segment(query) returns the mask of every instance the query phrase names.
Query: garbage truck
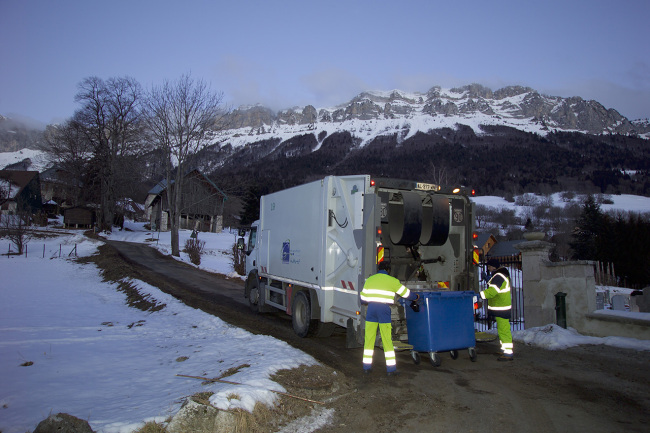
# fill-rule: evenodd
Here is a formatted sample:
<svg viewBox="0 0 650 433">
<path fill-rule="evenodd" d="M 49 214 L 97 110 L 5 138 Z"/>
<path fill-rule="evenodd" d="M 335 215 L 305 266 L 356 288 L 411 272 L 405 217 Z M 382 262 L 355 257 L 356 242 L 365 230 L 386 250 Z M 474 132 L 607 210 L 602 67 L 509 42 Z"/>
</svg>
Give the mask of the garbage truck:
<svg viewBox="0 0 650 433">
<path fill-rule="evenodd" d="M 384 261 L 390 262 L 391 274 L 412 290 L 445 291 L 478 291 L 478 250 L 474 244 L 474 209 L 470 198 L 474 191 L 464 187 L 451 187 L 406 180 L 375 178 L 368 175 L 332 176 L 262 196 L 260 200 L 260 218 L 251 225 L 247 243 L 242 236 L 237 242 L 246 253 L 246 280 L 244 294 L 255 313 L 280 311 L 292 316 L 293 331 L 300 337 L 329 336 L 334 330 L 346 328 L 346 347 L 358 347 L 363 342 L 364 316 L 359 295 L 366 278 L 377 272 L 378 264 Z M 393 307 L 393 341 L 407 340 L 404 307 L 397 303 Z"/>
</svg>

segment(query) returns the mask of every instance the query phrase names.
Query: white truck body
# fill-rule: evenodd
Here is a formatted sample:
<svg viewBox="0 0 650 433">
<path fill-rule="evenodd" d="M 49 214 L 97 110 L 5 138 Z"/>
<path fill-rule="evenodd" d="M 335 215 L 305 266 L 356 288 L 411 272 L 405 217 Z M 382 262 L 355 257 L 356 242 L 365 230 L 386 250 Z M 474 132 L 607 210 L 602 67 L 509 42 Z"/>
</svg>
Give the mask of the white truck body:
<svg viewBox="0 0 650 433">
<path fill-rule="evenodd" d="M 345 176 L 329 176 L 323 179 L 263 196 L 260 201 L 260 219 L 253 224 L 248 244 L 246 296 L 254 310 L 262 312 L 272 308 L 279 309 L 293 316 L 294 328 L 299 335 L 326 334 L 332 330 L 332 323 L 349 329 L 357 340 L 364 326 L 359 294 L 367 277 L 377 272 L 377 261 L 390 260 L 392 273 L 411 289 L 440 290 L 476 290 L 478 280 L 473 262 L 473 207 L 466 193 L 443 193 L 440 186 L 413 182 L 379 179 L 375 181 L 368 175 Z"/>
</svg>

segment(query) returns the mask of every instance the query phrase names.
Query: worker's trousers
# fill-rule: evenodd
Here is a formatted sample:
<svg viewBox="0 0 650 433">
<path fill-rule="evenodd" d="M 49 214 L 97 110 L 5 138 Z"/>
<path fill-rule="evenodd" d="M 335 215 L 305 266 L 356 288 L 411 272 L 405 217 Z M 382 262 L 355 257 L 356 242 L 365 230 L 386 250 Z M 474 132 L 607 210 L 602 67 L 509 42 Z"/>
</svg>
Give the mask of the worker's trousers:
<svg viewBox="0 0 650 433">
<path fill-rule="evenodd" d="M 501 346 L 501 349 L 504 355 L 511 356 L 513 355 L 513 343 L 511 331 L 510 320 L 506 318 L 495 317 L 497 325 L 497 330 Z"/>
<path fill-rule="evenodd" d="M 363 357 L 363 366 L 364 370 L 370 370 L 372 366 L 374 350 L 377 332 L 377 328 L 379 328 L 383 346 L 386 362 L 387 371 L 390 372 L 396 371 L 396 358 L 394 348 L 392 342 L 392 327 L 391 323 L 380 323 L 365 321 L 365 339 Z"/>
</svg>

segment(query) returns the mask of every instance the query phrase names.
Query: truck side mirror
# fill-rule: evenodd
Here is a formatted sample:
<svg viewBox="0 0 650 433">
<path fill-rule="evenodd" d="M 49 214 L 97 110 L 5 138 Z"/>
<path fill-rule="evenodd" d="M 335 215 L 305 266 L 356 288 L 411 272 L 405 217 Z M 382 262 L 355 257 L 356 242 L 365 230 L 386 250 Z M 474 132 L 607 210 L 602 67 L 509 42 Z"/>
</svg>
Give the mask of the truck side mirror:
<svg viewBox="0 0 650 433">
<path fill-rule="evenodd" d="M 243 237 L 240 237 L 237 241 L 237 249 L 241 251 L 244 250 L 245 245 L 245 241 Z"/>
<path fill-rule="evenodd" d="M 246 234 L 246 230 L 241 228 L 238 231 L 238 236 L 244 238 Z"/>
</svg>

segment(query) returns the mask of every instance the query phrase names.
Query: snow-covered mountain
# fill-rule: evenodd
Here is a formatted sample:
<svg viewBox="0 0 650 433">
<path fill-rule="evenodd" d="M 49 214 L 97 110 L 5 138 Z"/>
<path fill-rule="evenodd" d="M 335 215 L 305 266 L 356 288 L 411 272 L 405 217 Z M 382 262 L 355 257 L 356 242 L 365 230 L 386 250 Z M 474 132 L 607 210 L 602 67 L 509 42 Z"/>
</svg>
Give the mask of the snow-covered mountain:
<svg viewBox="0 0 650 433">
<path fill-rule="evenodd" d="M 632 122 L 613 109 L 607 109 L 596 101 L 574 97 L 566 98 L 543 95 L 529 87 L 511 86 L 494 91 L 479 84 L 472 84 L 460 88 L 444 89 L 438 86 L 432 88 L 426 93 L 410 93 L 397 90 L 363 92 L 347 103 L 331 108 L 318 109 L 311 105 L 282 110 L 277 113 L 260 105 L 241 107 L 233 111 L 228 128 L 220 134 L 219 141 L 236 147 L 277 137 L 282 141 L 299 134 L 330 134 L 334 132 L 348 131 L 361 140 L 361 146 L 379 136 L 396 134 L 405 140 L 416 133 L 445 128 L 456 128 L 460 125 L 468 125 L 477 135 L 486 134 L 481 125 L 498 125 L 543 135 L 556 131 L 573 131 L 590 134 L 614 134 L 637 135 L 650 140 L 650 125 L 647 119 Z"/>
<path fill-rule="evenodd" d="M 404 92 L 399 90 L 363 92 L 348 102 L 335 107 L 317 108 L 311 105 L 276 111 L 260 105 L 240 107 L 232 112 L 223 128 L 214 133 L 212 143 L 193 160 L 193 166 L 224 184 L 226 179 L 236 186 L 253 180 L 270 188 L 282 188 L 327 175 L 363 172 L 377 176 L 420 179 L 424 181 L 480 185 L 485 193 L 502 193 L 520 188 L 545 188 L 553 190 L 594 189 L 616 193 L 650 194 L 649 166 L 650 123 L 647 119 L 631 121 L 613 109 L 607 109 L 595 101 L 586 101 L 579 97 L 564 98 L 543 95 L 531 88 L 512 86 L 493 91 L 481 85 L 473 84 L 459 88 L 445 89 L 435 86 L 425 93 Z M 36 157 L 13 154 L 13 159 L 0 166 L 17 163 L 23 170 L 26 163 L 36 164 Z M 157 181 L 162 174 L 152 169 L 150 181 Z M 149 167 L 156 167 L 156 155 L 151 153 Z"/>
</svg>

